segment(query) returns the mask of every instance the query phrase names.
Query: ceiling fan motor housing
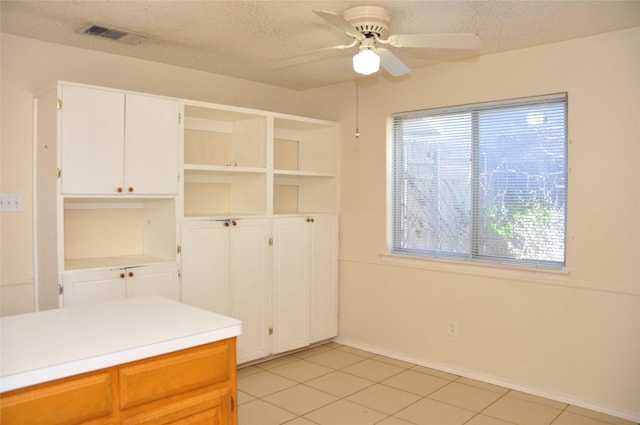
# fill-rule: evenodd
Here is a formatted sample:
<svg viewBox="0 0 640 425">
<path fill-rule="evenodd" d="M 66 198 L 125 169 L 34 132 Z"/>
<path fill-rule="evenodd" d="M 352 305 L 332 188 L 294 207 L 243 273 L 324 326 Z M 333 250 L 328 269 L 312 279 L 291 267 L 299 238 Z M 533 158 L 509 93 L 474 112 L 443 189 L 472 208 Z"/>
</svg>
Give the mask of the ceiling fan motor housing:
<svg viewBox="0 0 640 425">
<path fill-rule="evenodd" d="M 369 36 L 375 34 L 379 37 L 383 36 L 389 31 L 390 17 L 386 9 L 376 6 L 360 6 L 348 9 L 343 12 L 343 17 L 360 32 Z"/>
</svg>

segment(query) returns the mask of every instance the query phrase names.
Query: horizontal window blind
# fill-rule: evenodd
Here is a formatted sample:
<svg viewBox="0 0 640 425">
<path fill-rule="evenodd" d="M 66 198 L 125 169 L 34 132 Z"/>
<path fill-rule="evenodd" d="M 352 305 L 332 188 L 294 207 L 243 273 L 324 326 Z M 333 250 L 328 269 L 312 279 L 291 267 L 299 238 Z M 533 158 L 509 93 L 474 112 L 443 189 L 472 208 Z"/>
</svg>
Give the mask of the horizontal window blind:
<svg viewBox="0 0 640 425">
<path fill-rule="evenodd" d="M 531 98 L 405 113 L 392 116 L 392 249 L 395 253 L 464 259 L 521 265 L 528 267 L 561 268 L 565 263 L 566 206 L 567 192 L 567 94 Z"/>
</svg>

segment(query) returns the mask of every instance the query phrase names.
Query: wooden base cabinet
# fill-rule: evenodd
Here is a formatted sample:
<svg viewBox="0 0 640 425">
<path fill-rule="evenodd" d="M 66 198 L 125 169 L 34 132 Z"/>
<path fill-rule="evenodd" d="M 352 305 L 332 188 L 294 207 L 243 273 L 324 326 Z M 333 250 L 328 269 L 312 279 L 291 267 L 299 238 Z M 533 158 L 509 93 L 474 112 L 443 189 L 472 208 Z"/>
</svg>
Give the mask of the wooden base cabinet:
<svg viewBox="0 0 640 425">
<path fill-rule="evenodd" d="M 5 393 L 0 396 L 0 423 L 8 425 L 69 425 L 73 424 L 94 425 L 116 424 L 131 425 L 196 424 L 219 425 L 237 425 L 237 388 L 235 338 L 225 340 L 88 373 Z"/>
</svg>

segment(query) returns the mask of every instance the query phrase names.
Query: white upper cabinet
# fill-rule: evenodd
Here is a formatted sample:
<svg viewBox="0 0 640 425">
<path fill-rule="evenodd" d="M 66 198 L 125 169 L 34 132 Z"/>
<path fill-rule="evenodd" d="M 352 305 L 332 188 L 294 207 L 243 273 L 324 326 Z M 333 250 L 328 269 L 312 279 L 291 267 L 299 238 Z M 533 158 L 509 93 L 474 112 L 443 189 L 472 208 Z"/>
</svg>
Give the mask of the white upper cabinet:
<svg viewBox="0 0 640 425">
<path fill-rule="evenodd" d="M 68 195 L 176 195 L 178 188 L 179 104 L 176 100 L 89 87 L 70 85 L 63 85 L 61 96 L 61 192 Z"/>
<path fill-rule="evenodd" d="M 168 195 L 175 195 L 178 190 L 178 166 L 179 126 L 179 102 L 170 99 L 134 94 L 126 94 L 124 169 L 124 188 L 128 193 Z"/>
<path fill-rule="evenodd" d="M 122 190 L 124 169 L 124 123 L 125 97 L 124 93 L 75 86 L 63 85 L 62 89 L 61 142 L 62 194 L 114 194 L 119 186 Z"/>
</svg>

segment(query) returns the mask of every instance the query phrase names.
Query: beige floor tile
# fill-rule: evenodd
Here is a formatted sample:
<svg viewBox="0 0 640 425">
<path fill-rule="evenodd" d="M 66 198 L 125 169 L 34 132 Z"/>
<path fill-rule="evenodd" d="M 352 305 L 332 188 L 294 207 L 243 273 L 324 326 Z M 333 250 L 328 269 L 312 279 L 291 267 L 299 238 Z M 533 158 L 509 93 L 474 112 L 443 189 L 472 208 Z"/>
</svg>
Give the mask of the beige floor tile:
<svg viewBox="0 0 640 425">
<path fill-rule="evenodd" d="M 306 358 L 306 360 L 334 369 L 339 369 L 362 361 L 364 357 L 337 349 L 331 349 Z"/>
<path fill-rule="evenodd" d="M 291 355 L 286 356 L 278 357 L 255 365 L 255 367 L 265 370 L 269 370 L 274 368 L 279 367 L 292 362 L 298 360 L 297 358 Z"/>
<path fill-rule="evenodd" d="M 432 393 L 450 383 L 451 381 L 440 378 L 430 375 L 417 372 L 411 369 L 402 372 L 381 382 L 386 385 L 422 396 L 426 396 Z"/>
<path fill-rule="evenodd" d="M 525 393 L 518 391 L 512 390 L 505 396 L 517 398 L 531 402 L 544 405 L 550 407 L 562 410 L 567 407 L 567 403 L 565 403 Z"/>
<path fill-rule="evenodd" d="M 323 344 L 325 345 L 321 345 L 310 348 L 297 352 L 291 354 L 291 356 L 298 358 L 302 358 L 303 359 L 317 354 L 326 351 L 334 349 L 328 346 L 330 344 Z"/>
<path fill-rule="evenodd" d="M 297 385 L 297 382 L 272 373 L 267 371 L 258 373 L 243 377 L 238 379 L 238 389 L 252 396 L 260 398 L 279 391 L 283 390 L 292 386 Z"/>
<path fill-rule="evenodd" d="M 579 415 L 575 413 L 564 411 L 553 423 L 553 425 L 611 425 L 611 423 L 602 421 L 597 419 L 585 416 Z"/>
<path fill-rule="evenodd" d="M 429 398 L 453 405 L 477 412 L 481 411 L 501 397 L 502 395 L 497 393 L 475 387 L 462 384 L 456 382 L 452 382 L 440 389 L 430 395 Z"/>
<path fill-rule="evenodd" d="M 414 424 L 393 416 L 391 416 L 376 424 L 379 425 L 414 425 Z"/>
<path fill-rule="evenodd" d="M 612 416 L 602 413 L 576 406 L 571 405 L 567 407 L 566 412 L 571 412 L 583 416 L 591 418 L 600 420 L 609 424 L 616 425 L 637 425 L 637 423 L 620 418 Z"/>
<path fill-rule="evenodd" d="M 393 365 L 406 369 L 414 367 L 415 365 L 411 363 L 385 356 L 380 355 L 376 355 L 371 358 L 374 360 Z"/>
<path fill-rule="evenodd" d="M 364 406 L 344 400 L 339 400 L 314 411 L 304 417 L 320 425 L 370 425 L 378 423 L 388 415 Z"/>
<path fill-rule="evenodd" d="M 467 385 L 487 390 L 501 394 L 505 394 L 511 390 L 507 388 L 496 385 L 487 383 L 470 378 L 460 377 L 456 382 Z"/>
<path fill-rule="evenodd" d="M 376 384 L 363 390 L 353 394 L 346 399 L 357 403 L 388 414 L 392 414 L 404 408 L 420 399 L 420 396 L 384 385 L 380 384 Z"/>
<path fill-rule="evenodd" d="M 561 410 L 518 398 L 512 397 L 504 396 L 482 412 L 483 414 L 520 425 L 548 425 L 561 414 Z"/>
<path fill-rule="evenodd" d="M 238 405 L 241 405 L 253 400 L 257 399 L 256 398 L 242 391 L 238 390 Z"/>
<path fill-rule="evenodd" d="M 370 358 L 375 356 L 375 354 L 370 352 L 347 346 L 346 346 L 341 345 L 336 347 L 336 349 L 357 355 L 364 358 Z"/>
<path fill-rule="evenodd" d="M 249 366 L 247 367 L 242 367 L 237 369 L 237 376 L 238 378 L 261 372 L 264 370 L 260 368 L 255 366 Z"/>
<path fill-rule="evenodd" d="M 337 397 L 328 394 L 301 384 L 286 389 L 263 398 L 267 402 L 299 415 L 303 415 L 337 400 Z"/>
<path fill-rule="evenodd" d="M 340 371 L 336 371 L 326 375 L 306 382 L 305 384 L 338 397 L 345 397 L 370 386 L 374 385 L 374 382 L 349 374 Z"/>
<path fill-rule="evenodd" d="M 333 369 L 302 359 L 296 359 L 293 361 L 271 369 L 268 371 L 298 382 L 304 382 L 332 372 Z"/>
<path fill-rule="evenodd" d="M 370 359 L 367 359 L 343 368 L 342 371 L 367 379 L 374 381 L 380 381 L 388 378 L 401 372 L 406 369 L 400 367 L 377 361 Z"/>
<path fill-rule="evenodd" d="M 282 425 L 316 425 L 315 423 L 308 420 L 304 418 L 300 417 L 296 418 L 291 421 L 289 421 Z"/>
<path fill-rule="evenodd" d="M 427 399 L 422 399 L 394 415 L 395 416 L 418 425 L 461 425 L 473 417 L 476 413 L 468 410 L 453 406 L 433 400 Z"/>
<path fill-rule="evenodd" d="M 239 425 L 279 425 L 295 418 L 294 414 L 278 407 L 272 405 L 261 400 L 255 400 L 238 407 L 238 421 Z"/>
<path fill-rule="evenodd" d="M 417 366 L 412 367 L 411 370 L 422 373 L 427 374 L 451 381 L 455 380 L 459 378 L 459 376 L 451 373 L 440 371 L 439 370 L 423 366 L 415 365 Z"/>
<path fill-rule="evenodd" d="M 479 414 L 466 423 L 464 425 L 513 425 L 512 423 L 480 414 Z"/>
</svg>

